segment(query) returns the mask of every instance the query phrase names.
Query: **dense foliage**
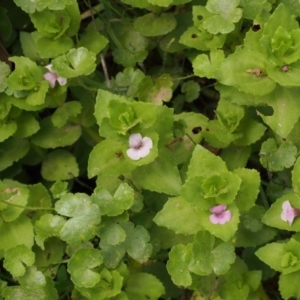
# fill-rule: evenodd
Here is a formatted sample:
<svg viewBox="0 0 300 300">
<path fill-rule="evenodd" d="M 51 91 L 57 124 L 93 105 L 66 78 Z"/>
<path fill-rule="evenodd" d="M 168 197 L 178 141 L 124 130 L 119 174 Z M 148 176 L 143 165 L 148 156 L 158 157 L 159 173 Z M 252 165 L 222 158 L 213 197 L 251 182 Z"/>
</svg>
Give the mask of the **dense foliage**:
<svg viewBox="0 0 300 300">
<path fill-rule="evenodd" d="M 300 101 L 300 6 L 297 0 L 42 0 L 3 0 L 0 6 L 0 299 L 47 300 L 63 299 L 122 300 L 172 299 L 225 300 L 300 299 L 300 157 Z"/>
</svg>

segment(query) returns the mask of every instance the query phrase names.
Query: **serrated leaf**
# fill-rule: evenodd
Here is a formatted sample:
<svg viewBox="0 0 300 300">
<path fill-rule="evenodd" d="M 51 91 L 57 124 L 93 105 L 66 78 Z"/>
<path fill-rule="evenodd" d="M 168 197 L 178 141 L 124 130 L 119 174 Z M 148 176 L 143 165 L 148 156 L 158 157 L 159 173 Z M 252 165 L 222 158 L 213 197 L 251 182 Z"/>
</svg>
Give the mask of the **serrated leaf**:
<svg viewBox="0 0 300 300">
<path fill-rule="evenodd" d="M 2 92 L 6 89 L 7 85 L 5 82 L 5 78 L 9 75 L 10 71 L 10 69 L 8 65 L 9 64 L 5 64 L 7 63 L 1 61 L 0 64 L 0 92 Z"/>
<path fill-rule="evenodd" d="M 34 264 L 35 260 L 35 254 L 28 248 L 24 245 L 18 245 L 5 251 L 4 258 L 4 268 L 12 274 L 12 276 L 16 277 L 23 276 L 25 273 L 25 266 L 31 266 Z"/>
<path fill-rule="evenodd" d="M 176 233 L 189 234 L 193 234 L 202 228 L 200 221 L 197 214 L 191 205 L 187 202 L 181 197 L 175 197 L 169 199 L 164 206 L 162 210 L 157 213 L 153 220 L 157 225 L 165 227 L 172 230 Z"/>
<path fill-rule="evenodd" d="M 32 61 L 29 58 L 13 56 L 9 59 L 14 62 L 16 67 L 14 71 L 10 74 L 6 81 L 6 83 L 11 89 L 16 90 L 31 90 L 39 86 L 39 84 L 43 79 L 43 75 L 41 69 Z"/>
<path fill-rule="evenodd" d="M 210 53 L 210 58 L 208 58 L 208 56 L 204 54 L 200 54 L 196 56 L 196 58 L 192 61 L 194 72 L 197 76 L 210 78 L 214 78 L 214 74 L 217 69 L 221 63 L 224 59 L 224 54 L 222 50 L 212 50 Z"/>
<path fill-rule="evenodd" d="M 288 299 L 292 297 L 300 297 L 300 289 L 298 284 L 300 277 L 300 271 L 299 271 L 288 274 L 281 274 L 279 278 L 279 288 L 281 295 L 284 299 Z"/>
<path fill-rule="evenodd" d="M 119 244 L 124 241 L 125 241 L 126 236 L 126 232 L 124 230 L 119 224 L 115 223 L 108 222 L 107 224 L 102 225 L 103 221 L 101 224 L 102 226 L 100 230 L 99 231 L 99 235 L 101 238 L 101 242 L 103 242 L 113 246 Z M 105 262 L 105 256 L 104 258 L 104 264 Z"/>
<path fill-rule="evenodd" d="M 81 287 L 91 288 L 95 286 L 100 280 L 100 274 L 96 270 L 94 271 L 93 269 L 101 265 L 103 261 L 102 255 L 99 250 L 95 249 L 79 249 L 70 259 L 68 263 L 68 271 L 71 275 L 72 280 L 76 286 Z"/>
<path fill-rule="evenodd" d="M 61 239 L 65 241 L 69 244 L 74 244 L 86 241 L 90 239 L 95 235 L 96 231 L 96 226 L 100 223 L 101 219 L 99 208 L 96 204 L 93 204 L 88 196 L 85 194 L 76 193 L 78 194 L 67 194 L 62 196 L 60 200 L 55 203 L 55 210 L 62 215 L 71 218 L 65 223 L 60 232 Z"/>
<path fill-rule="evenodd" d="M 209 17 L 203 21 L 203 28 L 212 34 L 216 34 L 220 33 L 222 34 L 226 34 L 234 30 L 235 27 L 233 23 L 237 22 L 241 19 L 242 15 L 242 10 L 236 6 L 238 6 L 240 1 L 238 0 L 230 1 L 232 0 L 223 0 L 219 1 L 213 0 L 209 0 L 206 5 L 206 9 L 211 13 L 216 14 L 210 17 Z"/>
<path fill-rule="evenodd" d="M 40 246 L 43 250 L 45 249 L 44 245 L 44 241 L 48 238 L 54 236 L 59 236 L 59 233 L 61 230 L 66 221 L 63 217 L 56 215 L 48 214 L 44 214 L 40 219 L 35 222 L 34 226 L 35 234 L 36 232 L 35 240 L 38 246 Z"/>
<path fill-rule="evenodd" d="M 142 34 L 142 35 L 147 36 L 159 36 L 164 35 L 168 33 L 173 30 L 176 26 L 176 20 L 173 14 L 167 13 L 163 13 L 159 16 L 152 13 L 150 13 L 143 16 L 139 17 L 136 18 L 134 22 L 134 28 Z"/>
<path fill-rule="evenodd" d="M 224 161 L 219 157 L 210 152 L 210 151 L 199 145 L 197 145 L 194 150 L 189 166 L 188 173 L 188 178 L 190 178 L 196 176 L 202 176 L 207 178 L 215 174 L 219 173 L 223 171 L 227 171 L 226 165 Z"/>
<path fill-rule="evenodd" d="M 262 144 L 262 147 L 260 151 L 260 161 L 264 167 L 271 171 L 281 171 L 285 168 L 290 168 L 294 164 L 298 150 L 297 149 L 292 142 L 288 142 L 284 141 L 278 147 L 274 138 L 270 138 Z"/>
<path fill-rule="evenodd" d="M 53 70 L 57 72 L 59 76 L 66 78 L 71 78 L 76 77 L 82 75 L 89 75 L 95 70 L 96 64 L 95 65 L 96 58 L 94 53 L 87 50 L 86 48 L 81 47 L 76 49 L 71 49 L 67 54 L 57 57 L 52 60 Z"/>
<path fill-rule="evenodd" d="M 177 285 L 186 287 L 191 285 L 192 283 L 192 278 L 189 270 L 188 267 L 192 259 L 192 244 L 184 245 L 179 244 L 179 245 L 174 246 L 169 253 L 169 259 L 167 263 L 167 269 L 169 273 L 171 276 L 172 281 Z"/>
<path fill-rule="evenodd" d="M 150 236 L 147 230 L 142 226 L 138 225 L 133 229 L 126 232 L 127 236 L 125 241 L 126 249 L 127 252 L 132 258 L 140 263 L 144 263 L 147 262 L 152 253 L 152 249 L 153 247 L 151 243 L 150 242 Z"/>
<path fill-rule="evenodd" d="M 233 173 L 237 175 L 242 179 L 241 184 L 235 199 L 235 202 L 240 211 L 246 211 L 248 210 L 254 205 L 257 198 L 258 192 L 259 194 L 260 177 L 259 173 L 255 170 L 242 168 L 238 168 L 233 171 Z"/>
<path fill-rule="evenodd" d="M 121 183 L 113 196 L 104 188 L 96 188 L 91 198 L 93 202 L 99 206 L 101 214 L 111 216 L 116 216 L 121 214 L 132 206 L 134 199 L 134 191 L 129 185 L 125 183 Z"/>
<path fill-rule="evenodd" d="M 192 249 L 193 259 L 189 266 L 189 270 L 199 275 L 209 274 L 213 272 L 217 275 L 226 274 L 230 267 L 230 265 L 234 263 L 235 259 L 234 247 L 228 243 L 222 243 L 216 246 L 215 245 L 215 239 L 212 235 L 205 231 L 201 231 L 196 234 L 192 245 Z"/>
<path fill-rule="evenodd" d="M 98 32 L 97 32 L 94 28 L 90 27 L 86 29 L 82 35 L 78 44 L 78 47 L 83 47 L 96 54 L 100 52 L 107 46 L 108 42 L 109 42 L 107 38 Z"/>
</svg>

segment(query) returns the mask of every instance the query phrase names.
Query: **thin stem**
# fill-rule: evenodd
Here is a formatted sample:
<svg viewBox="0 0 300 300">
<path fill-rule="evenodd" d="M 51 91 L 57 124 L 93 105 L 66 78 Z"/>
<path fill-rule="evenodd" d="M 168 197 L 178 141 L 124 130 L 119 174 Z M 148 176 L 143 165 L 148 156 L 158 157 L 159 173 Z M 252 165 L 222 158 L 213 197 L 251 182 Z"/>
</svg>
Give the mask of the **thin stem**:
<svg viewBox="0 0 300 300">
<path fill-rule="evenodd" d="M 192 141 L 195 146 L 198 144 L 191 138 L 191 136 L 187 133 L 185 133 L 186 136 Z"/>
<path fill-rule="evenodd" d="M 91 17 L 95 14 L 100 12 L 100 11 L 104 10 L 104 8 L 103 4 L 99 4 L 93 7 L 89 7 L 89 9 L 80 15 L 80 19 L 83 20 L 89 17 Z"/>
<path fill-rule="evenodd" d="M 51 208 L 38 207 L 24 206 L 8 202 L 4 200 L 0 200 L 0 202 L 4 203 L 8 205 L 24 209 L 25 210 L 41 211 L 46 210 L 50 210 L 54 211 L 55 210 L 52 206 Z"/>
</svg>

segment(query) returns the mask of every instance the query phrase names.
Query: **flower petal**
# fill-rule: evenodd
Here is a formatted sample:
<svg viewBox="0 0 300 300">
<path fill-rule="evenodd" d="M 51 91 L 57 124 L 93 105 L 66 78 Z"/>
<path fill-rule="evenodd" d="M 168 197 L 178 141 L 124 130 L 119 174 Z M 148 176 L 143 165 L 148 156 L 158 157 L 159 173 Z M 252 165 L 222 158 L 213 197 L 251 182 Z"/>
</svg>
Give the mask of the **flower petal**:
<svg viewBox="0 0 300 300">
<path fill-rule="evenodd" d="M 150 149 L 144 146 L 142 147 L 141 148 L 137 150 L 139 154 L 140 158 L 144 158 L 145 157 L 150 153 Z"/>
<path fill-rule="evenodd" d="M 210 207 L 210 211 L 214 213 L 215 214 L 219 214 L 225 211 L 226 209 L 226 205 L 224 205 L 220 204 L 220 205 L 215 206 L 211 208 Z"/>
<path fill-rule="evenodd" d="M 46 66 L 44 67 L 46 68 L 51 72 L 53 72 L 52 65 L 53 64 L 49 64 Z"/>
<path fill-rule="evenodd" d="M 153 148 L 153 144 L 152 139 L 148 137 L 144 137 L 142 140 L 143 146 L 148 148 L 149 150 Z"/>
<path fill-rule="evenodd" d="M 293 222 L 295 217 L 299 214 L 297 210 L 293 208 L 288 200 L 282 204 L 282 208 L 283 210 L 281 214 L 281 219 L 286 222 L 291 226 Z"/>
<path fill-rule="evenodd" d="M 140 146 L 138 145 L 140 145 L 142 141 L 142 137 L 140 133 L 137 133 L 130 135 L 129 140 L 129 144 L 131 148 L 135 148 Z"/>
<path fill-rule="evenodd" d="M 216 224 L 220 223 L 219 222 L 219 217 L 217 215 L 213 214 L 212 215 L 211 214 L 209 218 L 211 222 L 211 223 Z"/>
<path fill-rule="evenodd" d="M 57 80 L 58 82 L 61 86 L 66 85 L 67 81 L 67 79 L 62 77 L 57 77 Z"/>
<path fill-rule="evenodd" d="M 139 160 L 141 157 L 139 153 L 139 150 L 133 149 L 135 148 L 131 148 L 126 151 L 126 152 L 129 158 L 131 158 L 133 160 Z"/>
<path fill-rule="evenodd" d="M 52 89 L 53 88 L 55 87 L 55 84 L 57 77 L 55 73 L 53 73 L 49 72 L 45 74 L 44 73 L 43 78 L 48 81 Z"/>
<path fill-rule="evenodd" d="M 221 214 L 219 216 L 219 224 L 225 224 L 225 223 L 230 221 L 232 216 L 231 217 L 231 213 L 228 209 L 227 211 L 225 211 Z"/>
</svg>

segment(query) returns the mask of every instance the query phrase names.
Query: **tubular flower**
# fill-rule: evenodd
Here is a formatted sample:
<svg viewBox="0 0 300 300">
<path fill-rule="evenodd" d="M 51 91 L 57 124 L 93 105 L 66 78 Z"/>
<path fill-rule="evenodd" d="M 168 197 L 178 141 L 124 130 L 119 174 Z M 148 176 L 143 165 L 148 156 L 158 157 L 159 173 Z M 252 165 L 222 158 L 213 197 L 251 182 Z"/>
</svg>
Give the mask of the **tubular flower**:
<svg viewBox="0 0 300 300">
<path fill-rule="evenodd" d="M 215 206 L 209 209 L 213 213 L 210 217 L 210 219 L 211 223 L 216 224 L 225 224 L 225 223 L 230 221 L 232 217 L 231 212 L 228 210 L 226 210 L 226 205 L 221 205 L 223 204 Z"/>
<path fill-rule="evenodd" d="M 127 156 L 133 160 L 138 160 L 147 156 L 150 152 L 153 146 L 153 144 L 152 140 L 148 137 L 144 137 L 143 139 L 140 133 L 134 133 L 136 134 L 132 134 L 129 138 L 129 147 L 130 147 L 127 151 Z"/>
<path fill-rule="evenodd" d="M 67 79 L 59 76 L 57 74 L 52 68 L 52 64 L 50 64 L 44 67 L 50 71 L 47 73 L 46 73 L 43 75 L 44 79 L 48 81 L 52 89 L 53 87 L 54 89 L 56 81 L 62 86 L 66 84 L 67 83 Z"/>
<path fill-rule="evenodd" d="M 291 226 L 294 220 L 294 218 L 300 215 L 300 210 L 298 209 L 293 208 L 290 203 L 289 200 L 285 200 L 287 201 L 283 202 L 282 207 L 281 219 L 286 222 Z"/>
</svg>

